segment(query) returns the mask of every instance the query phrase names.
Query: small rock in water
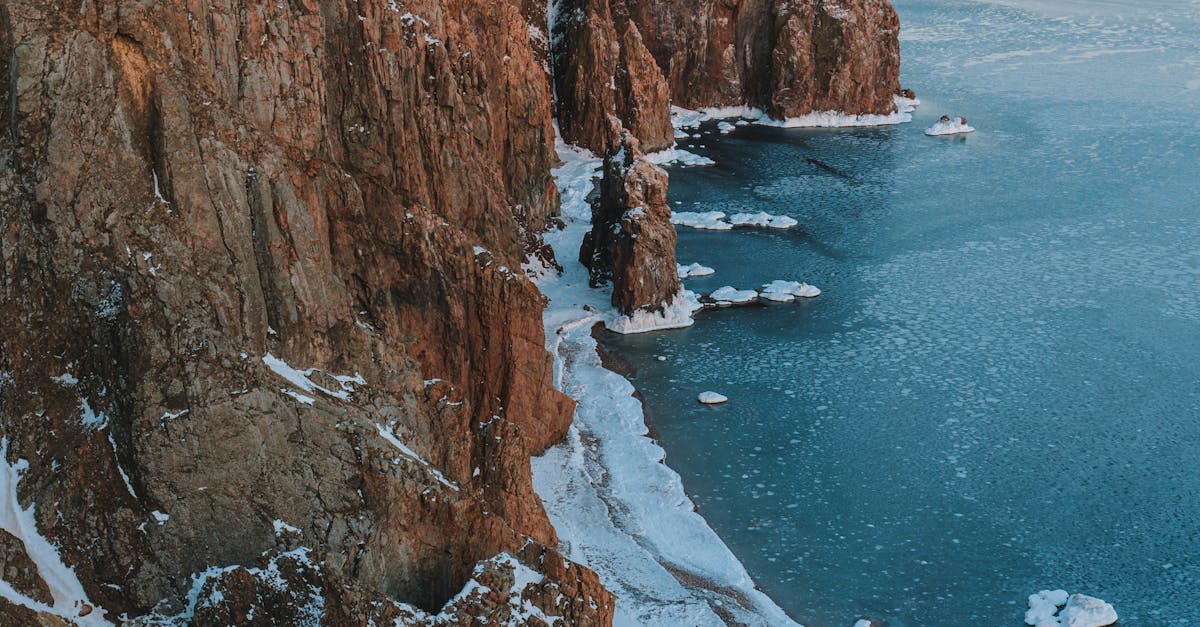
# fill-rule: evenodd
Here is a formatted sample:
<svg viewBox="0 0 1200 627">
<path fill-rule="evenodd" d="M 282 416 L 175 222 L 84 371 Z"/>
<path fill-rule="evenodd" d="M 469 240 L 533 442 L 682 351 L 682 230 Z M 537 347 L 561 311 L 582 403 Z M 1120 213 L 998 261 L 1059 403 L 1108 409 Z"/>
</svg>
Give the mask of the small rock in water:
<svg viewBox="0 0 1200 627">
<path fill-rule="evenodd" d="M 707 391 L 698 395 L 698 401 L 703 404 L 720 404 L 728 401 L 728 397 L 712 391 Z"/>
</svg>

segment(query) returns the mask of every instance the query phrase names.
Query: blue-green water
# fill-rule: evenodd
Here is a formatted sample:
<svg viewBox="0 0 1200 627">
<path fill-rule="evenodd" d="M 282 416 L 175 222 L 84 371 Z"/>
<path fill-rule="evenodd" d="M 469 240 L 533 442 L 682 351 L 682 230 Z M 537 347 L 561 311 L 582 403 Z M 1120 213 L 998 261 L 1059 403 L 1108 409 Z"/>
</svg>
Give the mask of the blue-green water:
<svg viewBox="0 0 1200 627">
<path fill-rule="evenodd" d="M 849 625 L 861 613 L 898 625 L 1021 625 L 1027 595 L 1045 587 L 1091 594 L 1113 603 L 1126 627 L 1200 624 L 1200 4 L 1185 1 L 939 2 L 900 0 L 905 82 L 924 101 L 912 124 L 889 128 L 828 131 L 748 127 L 690 142 L 693 150 L 717 160 L 717 167 L 672 169 L 671 198 L 681 211 L 758 209 L 796 217 L 801 226 L 791 232 L 680 230 L 679 261 L 714 266 L 718 274 L 686 282 L 700 293 L 725 285 L 746 289 L 776 279 L 808 280 L 826 291 L 814 301 L 702 313 L 691 329 L 638 336 L 606 336 L 605 345 L 635 365 L 650 423 L 699 508 L 768 594 L 798 619 L 814 627 Z M 967 116 L 978 132 L 964 139 L 928 138 L 921 131 L 942 113 Z M 721 391 L 731 402 L 712 409 L 695 402 L 703 390 Z"/>
</svg>

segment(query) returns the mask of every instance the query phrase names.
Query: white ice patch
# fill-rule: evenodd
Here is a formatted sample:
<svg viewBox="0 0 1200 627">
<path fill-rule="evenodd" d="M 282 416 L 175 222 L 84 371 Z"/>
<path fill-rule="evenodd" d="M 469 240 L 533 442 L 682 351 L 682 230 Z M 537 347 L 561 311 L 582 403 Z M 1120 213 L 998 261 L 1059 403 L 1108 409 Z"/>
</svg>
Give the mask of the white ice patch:
<svg viewBox="0 0 1200 627">
<path fill-rule="evenodd" d="M 28 462 L 23 459 L 12 464 L 8 462 L 8 440 L 5 436 L 0 442 L 0 527 L 21 542 L 28 557 L 34 562 L 38 574 L 46 585 L 54 602 L 49 606 L 23 594 L 0 578 L 0 595 L 13 604 L 20 605 L 37 612 L 44 612 L 65 618 L 67 622 L 86 627 L 112 624 L 104 618 L 105 610 L 91 603 L 73 569 L 63 563 L 56 547 L 38 532 L 35 515 L 35 503 L 23 509 L 19 501 L 17 488 L 22 474 L 28 467 Z M 79 616 L 85 607 L 93 609 L 85 616 Z"/>
<path fill-rule="evenodd" d="M 815 112 L 800 116 L 781 119 L 773 119 L 760 109 L 744 106 L 690 110 L 672 105 L 672 124 L 679 129 L 693 129 L 708 121 L 738 118 L 752 124 L 784 128 L 836 128 L 895 125 L 912 121 L 911 110 L 905 104 L 909 101 L 894 96 L 896 111 L 888 114 L 848 114 L 835 111 Z"/>
<path fill-rule="evenodd" d="M 390 428 L 377 423 L 378 434 L 399 450 L 405 456 L 416 462 L 425 468 L 438 482 L 455 491 L 461 490 L 455 483 L 446 478 L 441 471 L 402 442 L 396 437 Z"/>
<path fill-rule="evenodd" d="M 1068 595 L 1065 590 L 1042 590 L 1028 597 L 1029 608 L 1025 616 L 1025 624 L 1037 627 L 1106 627 L 1117 622 L 1118 616 L 1113 606 L 1097 598 L 1079 594 Z"/>
<path fill-rule="evenodd" d="M 319 392 L 333 398 L 345 401 L 350 399 L 351 394 L 355 391 L 356 386 L 365 385 L 365 380 L 357 372 L 354 376 L 342 375 L 330 375 L 337 382 L 340 389 L 334 390 L 319 385 L 310 380 L 311 375 L 321 371 L 315 368 L 309 368 L 303 371 L 295 369 L 279 358 L 268 353 L 261 359 L 271 370 L 305 392 L 312 393 Z M 283 388 L 282 392 L 307 405 L 313 405 L 315 399 L 299 392 Z"/>
<path fill-rule="evenodd" d="M 688 327 L 694 324 L 693 314 L 703 307 L 695 294 L 688 290 L 683 290 L 669 303 L 663 302 L 658 310 L 650 311 L 640 309 L 627 316 L 613 313 L 606 317 L 605 325 L 609 330 L 623 334 L 633 334 L 653 331 Z"/>
<path fill-rule="evenodd" d="M 752 227 L 786 229 L 790 228 L 797 225 L 798 221 L 788 216 L 769 214 L 761 211 L 753 213 L 739 213 L 729 216 L 728 220 L 734 227 Z"/>
<path fill-rule="evenodd" d="M 678 148 L 671 148 L 644 155 L 644 160 L 655 165 L 660 165 L 676 164 L 686 166 L 701 166 L 714 165 L 715 161 L 697 154 Z"/>
<path fill-rule="evenodd" d="M 706 212 L 673 212 L 670 218 L 670 222 L 675 225 L 691 227 L 691 228 L 715 230 L 729 230 L 733 228 L 732 224 L 724 219 L 726 214 L 720 211 L 710 211 Z"/>
<path fill-rule="evenodd" d="M 723 211 L 708 211 L 706 212 L 673 212 L 670 219 L 671 223 L 680 226 L 686 226 L 692 228 L 714 230 L 729 230 L 737 227 L 752 228 L 765 228 L 788 229 L 797 225 L 797 221 L 789 216 L 769 214 L 764 212 L 740 213 L 727 216 Z"/>
<path fill-rule="evenodd" d="M 677 272 L 680 279 L 684 279 L 692 277 L 706 276 L 715 274 L 715 270 L 710 267 L 704 266 L 698 263 L 694 263 L 687 265 L 677 264 Z"/>
<path fill-rule="evenodd" d="M 273 526 L 274 532 L 277 537 L 282 535 L 286 532 L 298 535 L 302 534 L 301 530 L 295 526 L 291 525 L 280 519 L 273 520 Z"/>
<path fill-rule="evenodd" d="M 967 124 L 965 119 L 960 117 L 956 117 L 946 121 L 940 120 L 924 131 L 926 135 L 933 136 L 950 135 L 971 133 L 976 130 Z"/>
<path fill-rule="evenodd" d="M 777 280 L 763 286 L 760 292 L 761 297 L 768 300 L 779 302 L 791 302 L 797 297 L 813 298 L 821 295 L 821 290 L 814 286 L 802 282 Z"/>
<path fill-rule="evenodd" d="M 712 292 L 708 297 L 717 302 L 717 306 L 726 306 L 736 304 L 746 304 L 757 300 L 759 296 L 757 290 L 739 290 L 731 286 L 724 286 Z"/>
<path fill-rule="evenodd" d="M 724 403 L 728 401 L 728 397 L 713 391 L 706 391 L 699 394 L 697 398 L 698 402 L 709 405 L 720 404 Z"/>
<path fill-rule="evenodd" d="M 730 123 L 726 121 L 721 121 L 718 125 L 719 132 L 723 134 L 727 134 L 733 131 L 736 127 L 735 125 Z"/>
</svg>

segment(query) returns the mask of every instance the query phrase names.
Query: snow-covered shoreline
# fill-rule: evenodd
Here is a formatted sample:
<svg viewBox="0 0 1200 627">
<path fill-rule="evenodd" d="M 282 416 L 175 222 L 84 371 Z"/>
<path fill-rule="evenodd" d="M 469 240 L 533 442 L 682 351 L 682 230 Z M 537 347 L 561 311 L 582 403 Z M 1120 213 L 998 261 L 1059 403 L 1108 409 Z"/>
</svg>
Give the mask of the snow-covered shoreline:
<svg viewBox="0 0 1200 627">
<path fill-rule="evenodd" d="M 603 367 L 590 329 L 599 322 L 626 332 L 686 326 L 697 303 L 689 291 L 676 298 L 676 314 L 659 320 L 630 320 L 616 315 L 608 301 L 609 291 L 589 288 L 586 271 L 580 264 L 567 262 L 561 275 L 529 265 L 527 270 L 550 301 L 544 315 L 548 349 L 554 357 L 555 385 L 579 402 L 567 439 L 532 461 L 534 485 L 560 537 L 561 548 L 568 557 L 592 568 L 617 596 L 616 625 L 725 625 L 727 617 L 749 625 L 787 625 L 796 624 L 770 599 L 757 588 L 743 566 L 698 513 L 685 492 L 679 475 L 662 462 L 666 453 L 649 437 L 643 410 L 630 381 Z M 564 165 L 555 170 L 566 228 L 546 235 L 558 259 L 574 260 L 584 234 L 591 228 L 587 201 L 602 161 L 585 151 L 559 143 L 558 150 Z"/>
<path fill-rule="evenodd" d="M 673 105 L 671 109 L 672 122 L 677 129 L 697 129 L 701 123 L 713 120 L 724 120 L 739 118 L 751 124 L 783 128 L 838 128 L 893 125 L 911 122 L 913 109 L 919 104 L 919 100 L 905 98 L 897 96 L 893 98 L 898 110 L 890 114 L 848 114 L 835 111 L 827 111 L 815 112 L 800 116 L 782 119 L 772 119 L 761 109 L 744 105 L 733 107 L 707 108 L 699 110 L 691 110 Z"/>
</svg>

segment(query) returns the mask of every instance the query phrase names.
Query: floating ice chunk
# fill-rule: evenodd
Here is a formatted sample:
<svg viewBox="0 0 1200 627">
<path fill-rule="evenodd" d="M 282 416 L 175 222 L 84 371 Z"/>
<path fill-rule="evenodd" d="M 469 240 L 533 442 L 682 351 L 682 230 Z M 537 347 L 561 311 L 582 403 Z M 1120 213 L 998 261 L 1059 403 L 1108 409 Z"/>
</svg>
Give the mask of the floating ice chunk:
<svg viewBox="0 0 1200 627">
<path fill-rule="evenodd" d="M 714 268 L 704 266 L 698 263 L 694 263 L 687 265 L 683 265 L 677 264 L 677 270 L 679 278 L 682 279 L 693 277 L 713 275 L 715 272 Z"/>
<path fill-rule="evenodd" d="M 1068 595 L 1067 591 L 1061 590 L 1044 590 L 1028 596 L 1029 608 L 1025 616 L 1025 623 L 1037 627 L 1106 627 L 1117 622 L 1118 616 L 1113 606 L 1100 599 L 1080 594 Z"/>
<path fill-rule="evenodd" d="M 821 290 L 814 286 L 802 282 L 777 280 L 763 286 L 760 292 L 761 297 L 770 300 L 780 302 L 789 302 L 798 297 L 812 298 L 821 295 Z"/>
<path fill-rule="evenodd" d="M 683 290 L 669 303 L 664 302 L 660 311 L 637 310 L 627 316 L 615 315 L 605 321 L 606 328 L 617 333 L 630 334 L 652 331 L 688 327 L 695 323 L 691 315 L 703 307 L 694 293 L 688 290 Z"/>
<path fill-rule="evenodd" d="M 736 128 L 733 124 L 725 121 L 721 121 L 718 125 L 718 129 L 722 134 L 726 134 L 732 131 Z"/>
<path fill-rule="evenodd" d="M 1118 616 L 1112 605 L 1100 599 L 1080 594 L 1072 594 L 1068 600 L 1066 606 L 1059 616 L 1059 623 L 1065 627 L 1105 627 L 1117 622 Z"/>
<path fill-rule="evenodd" d="M 1037 627 L 1044 625 L 1058 626 L 1056 615 L 1061 607 L 1066 604 L 1068 596 L 1067 592 L 1063 590 L 1044 590 L 1034 594 L 1029 595 L 1028 600 L 1029 609 L 1025 615 L 1025 623 Z"/>
<path fill-rule="evenodd" d="M 742 304 L 752 302 L 758 299 L 758 292 L 754 290 L 738 290 L 731 286 L 725 286 L 716 290 L 710 294 L 710 298 L 717 302 L 717 304 L 723 306 L 733 304 Z"/>
<path fill-rule="evenodd" d="M 740 213 L 729 216 L 729 221 L 734 226 L 750 226 L 768 228 L 775 228 L 786 229 L 798 225 L 797 221 L 789 216 L 768 214 L 764 212 L 758 212 L 754 213 Z"/>
<path fill-rule="evenodd" d="M 967 124 L 965 118 L 959 117 L 948 119 L 940 120 L 924 131 L 926 135 L 934 136 L 973 133 L 975 129 Z"/>
<path fill-rule="evenodd" d="M 685 166 L 697 166 L 714 165 L 715 161 L 697 154 L 678 148 L 671 148 L 647 154 L 643 158 L 648 162 L 657 165 L 679 164 Z"/>
<path fill-rule="evenodd" d="M 697 398 L 698 401 L 703 404 L 721 404 L 727 402 L 728 398 L 725 396 L 716 392 L 710 391 L 706 391 L 699 394 Z"/>
<path fill-rule="evenodd" d="M 702 229 L 721 230 L 728 230 L 733 228 L 732 224 L 724 220 L 726 213 L 719 211 L 709 211 L 707 212 L 673 212 L 670 220 L 672 224 L 694 228 Z"/>
</svg>

